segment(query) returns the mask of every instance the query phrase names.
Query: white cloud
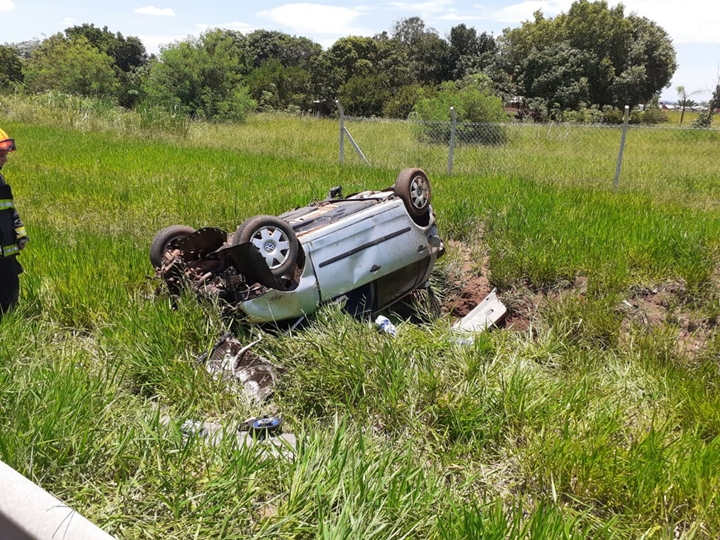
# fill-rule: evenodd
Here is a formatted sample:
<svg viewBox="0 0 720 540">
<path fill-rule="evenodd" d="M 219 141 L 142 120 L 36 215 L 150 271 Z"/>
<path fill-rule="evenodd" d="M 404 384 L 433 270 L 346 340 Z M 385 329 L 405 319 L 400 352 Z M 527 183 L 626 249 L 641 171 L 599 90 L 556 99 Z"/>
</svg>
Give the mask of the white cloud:
<svg viewBox="0 0 720 540">
<path fill-rule="evenodd" d="M 420 14 L 421 18 L 428 18 L 436 14 L 444 12 L 451 8 L 455 4 L 454 0 L 438 0 L 431 2 L 390 2 L 389 5 L 393 8 L 412 13 L 414 15 Z"/>
<path fill-rule="evenodd" d="M 320 34 L 343 35 L 355 34 L 368 35 L 373 34 L 371 30 L 352 27 L 351 23 L 361 14 L 359 10 L 343 7 L 306 3 L 298 3 L 296 4 L 286 4 L 270 10 L 259 12 L 258 16 L 290 28 L 300 34 Z"/>
<path fill-rule="evenodd" d="M 11 11 L 15 8 L 15 3 L 11 0 L 0 0 L 0 12 Z"/>
<path fill-rule="evenodd" d="M 624 4 L 626 16 L 632 13 L 646 17 L 666 30 L 676 44 L 689 43 L 720 43 L 720 11 L 716 7 L 716 0 L 684 0 L 681 9 L 675 0 L 612 0 L 608 3 L 613 7 L 619 3 Z M 490 7 L 485 3 L 481 4 L 477 3 L 470 9 L 464 9 L 460 12 L 453 8 L 453 3 L 448 0 L 438 0 L 437 2 L 409 3 L 395 2 L 393 6 L 409 11 L 425 10 L 422 18 L 432 18 L 433 13 L 436 19 L 455 22 L 483 21 L 490 23 L 514 26 L 524 21 L 533 20 L 533 13 L 539 9 L 547 17 L 553 17 L 570 9 L 573 0 L 527 0 L 519 2 L 501 2 L 508 4 L 501 7 Z"/>
<path fill-rule="evenodd" d="M 230 22 L 232 23 L 214 24 L 201 24 L 203 23 L 195 24 L 197 28 L 204 32 L 204 31 L 215 28 L 219 28 L 233 30 L 238 31 L 244 34 L 249 33 L 256 29 L 245 23 L 239 22 Z"/>
<path fill-rule="evenodd" d="M 505 24 L 518 24 L 524 21 L 533 20 L 533 13 L 540 9 L 546 17 L 553 17 L 561 12 L 566 11 L 571 7 L 572 0 L 528 0 L 523 2 L 511 4 L 500 8 L 489 8 L 480 4 L 474 6 L 478 11 L 476 16 L 470 18 L 478 20 L 486 20 L 499 22 Z M 453 20 L 461 20 L 458 18 L 453 18 Z"/>
<path fill-rule="evenodd" d="M 546 17 L 553 17 L 563 11 L 567 11 L 570 6 L 570 2 L 560 2 L 537 0 L 532 0 L 508 6 L 499 10 L 496 15 L 501 22 L 510 23 L 519 23 L 523 21 L 534 19 L 533 15 L 537 10 L 541 10 Z"/>
<path fill-rule="evenodd" d="M 668 32 L 673 39 L 674 43 L 720 43 L 720 14 L 714 1 L 706 0 L 683 0 L 681 8 L 675 1 L 663 0 L 627 0 L 623 2 L 626 15 L 634 12 L 655 22 Z"/>
<path fill-rule="evenodd" d="M 667 31 L 675 43 L 720 43 L 720 12 L 716 7 L 715 0 L 685 0 L 680 9 L 676 0 L 623 0 L 622 2 L 610 1 L 611 7 L 621 3 L 625 6 L 625 14 L 635 13 L 653 21 Z M 517 24 L 526 20 L 533 20 L 533 13 L 539 9 L 548 17 L 553 17 L 562 12 L 568 12 L 573 0 L 527 0 L 493 9 L 480 4 L 475 5 L 476 12 L 471 14 L 465 20 L 481 20 L 494 21 L 506 24 Z M 462 18 L 448 14 L 441 18 L 448 20 L 462 20 Z"/>
<path fill-rule="evenodd" d="M 63 21 L 66 24 L 73 24 L 77 21 L 74 18 L 70 17 L 65 17 Z"/>
<path fill-rule="evenodd" d="M 478 20 L 482 17 L 464 15 L 458 12 L 454 6 L 456 1 L 452 0 L 437 0 L 433 2 L 401 2 L 395 1 L 388 4 L 394 11 L 401 11 L 412 17 L 418 16 L 427 24 L 435 20 L 464 22 L 467 23 L 474 20 Z"/>
<path fill-rule="evenodd" d="M 145 6 L 147 7 L 136 8 L 133 12 L 146 15 L 159 16 L 167 16 L 174 17 L 175 15 L 174 11 L 170 8 L 158 8 L 154 6 Z"/>
</svg>

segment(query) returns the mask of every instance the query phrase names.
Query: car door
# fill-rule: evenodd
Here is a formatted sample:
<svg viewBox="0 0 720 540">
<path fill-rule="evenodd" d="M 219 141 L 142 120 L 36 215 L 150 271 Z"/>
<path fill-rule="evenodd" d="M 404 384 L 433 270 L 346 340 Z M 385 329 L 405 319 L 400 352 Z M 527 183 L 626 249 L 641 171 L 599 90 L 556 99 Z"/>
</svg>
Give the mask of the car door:
<svg viewBox="0 0 720 540">
<path fill-rule="evenodd" d="M 411 264 L 427 256 L 427 239 L 423 231 L 412 222 L 400 200 L 391 200 L 354 215 L 347 219 L 330 225 L 310 239 L 304 247 L 312 260 L 317 278 L 321 301 L 329 300 Z"/>
</svg>

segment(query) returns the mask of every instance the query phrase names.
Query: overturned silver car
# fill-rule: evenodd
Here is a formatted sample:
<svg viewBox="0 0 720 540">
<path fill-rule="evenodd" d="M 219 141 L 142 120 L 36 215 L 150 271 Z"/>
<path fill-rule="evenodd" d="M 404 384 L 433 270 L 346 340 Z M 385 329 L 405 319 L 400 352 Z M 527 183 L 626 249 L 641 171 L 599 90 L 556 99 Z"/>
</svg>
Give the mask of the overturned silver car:
<svg viewBox="0 0 720 540">
<path fill-rule="evenodd" d="M 313 312 L 324 302 L 342 299 L 345 310 L 354 315 L 366 315 L 384 309 L 426 283 L 437 258 L 444 253 L 443 241 L 439 237 L 430 201 L 432 188 L 426 175 L 421 169 L 404 169 L 398 176 L 393 187 L 380 191 L 367 191 L 343 197 L 341 187 L 333 188 L 326 200 L 313 203 L 278 216 L 261 215 L 248 219 L 231 234 L 217 228 L 196 229 L 179 225 L 167 227 L 156 234 L 150 248 L 150 260 L 171 293 L 176 294 L 188 286 L 201 294 L 218 298 L 226 313 L 246 316 L 251 322 L 269 322 L 296 319 Z"/>
</svg>

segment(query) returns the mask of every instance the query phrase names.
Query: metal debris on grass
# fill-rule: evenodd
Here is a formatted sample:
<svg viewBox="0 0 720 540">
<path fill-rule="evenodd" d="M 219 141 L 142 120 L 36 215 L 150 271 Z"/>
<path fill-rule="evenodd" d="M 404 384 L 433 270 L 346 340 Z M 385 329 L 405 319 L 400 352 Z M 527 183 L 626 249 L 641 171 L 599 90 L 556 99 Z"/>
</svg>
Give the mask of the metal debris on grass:
<svg viewBox="0 0 720 540">
<path fill-rule="evenodd" d="M 282 368 L 255 353 L 251 348 L 259 343 L 262 337 L 245 346 L 230 333 L 226 333 L 216 342 L 210 352 L 198 357 L 198 361 L 204 365 L 209 373 L 216 377 L 221 377 L 228 380 L 238 380 L 243 386 L 244 391 L 247 396 L 259 403 L 265 401 L 272 394 L 277 378 L 277 374 L 283 372 Z"/>
</svg>

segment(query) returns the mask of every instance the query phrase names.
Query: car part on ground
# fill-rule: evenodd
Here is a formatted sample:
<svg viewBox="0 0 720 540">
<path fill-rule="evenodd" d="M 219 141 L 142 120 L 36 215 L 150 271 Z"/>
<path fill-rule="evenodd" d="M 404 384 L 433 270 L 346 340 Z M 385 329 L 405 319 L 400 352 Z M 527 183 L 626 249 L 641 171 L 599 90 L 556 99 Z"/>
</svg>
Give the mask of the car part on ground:
<svg viewBox="0 0 720 540">
<path fill-rule="evenodd" d="M 270 416 L 265 416 L 261 417 L 253 418 L 247 420 L 238 427 L 238 432 L 246 431 L 252 436 L 258 439 L 263 439 L 276 436 L 280 434 L 283 421 L 282 417 Z"/>
<path fill-rule="evenodd" d="M 251 433 L 248 429 L 248 422 L 267 423 L 272 427 L 278 420 L 283 423 L 282 417 L 266 416 L 253 418 L 240 424 L 236 429 L 228 429 L 218 423 L 188 419 L 180 425 L 180 430 L 185 437 L 195 437 L 205 440 L 210 446 L 220 446 L 227 436 L 235 436 L 238 447 L 249 447 L 257 445 L 261 452 L 260 459 L 276 459 L 281 458 L 291 461 L 295 458 L 297 443 L 294 433 L 281 430 L 279 425 L 274 429 L 266 430 L 264 435 L 260 436 L 256 433 Z M 167 425 L 173 420 L 166 416 L 162 422 Z"/>
<path fill-rule="evenodd" d="M 386 308 L 426 284 L 437 258 L 444 254 L 444 244 L 438 235 L 434 214 L 430 205 L 431 191 L 427 175 L 420 169 L 401 170 L 393 187 L 378 191 L 366 191 L 344 197 L 340 186 L 333 187 L 328 198 L 277 216 L 260 215 L 244 221 L 232 235 L 216 228 L 193 229 L 185 226 L 172 226 L 159 231 L 151 245 L 151 261 L 172 294 L 178 294 L 186 287 L 219 300 L 226 314 L 244 316 L 253 322 L 273 322 L 298 319 L 315 311 L 319 305 L 346 296 L 346 310 L 354 315 L 368 315 Z"/>
<path fill-rule="evenodd" d="M 500 323 L 507 313 L 507 307 L 497 298 L 496 289 L 493 289 L 489 295 L 484 299 L 472 310 L 464 317 L 453 325 L 453 329 L 458 332 L 470 333 L 475 332 L 481 332 Z"/>
<path fill-rule="evenodd" d="M 250 349 L 259 343 L 261 338 L 244 347 L 231 333 L 226 333 L 218 339 L 210 351 L 198 357 L 198 362 L 204 364 L 208 372 L 215 376 L 238 381 L 242 384 L 245 395 L 258 403 L 267 400 L 273 392 L 278 374 L 284 370 L 256 353 Z"/>
</svg>

